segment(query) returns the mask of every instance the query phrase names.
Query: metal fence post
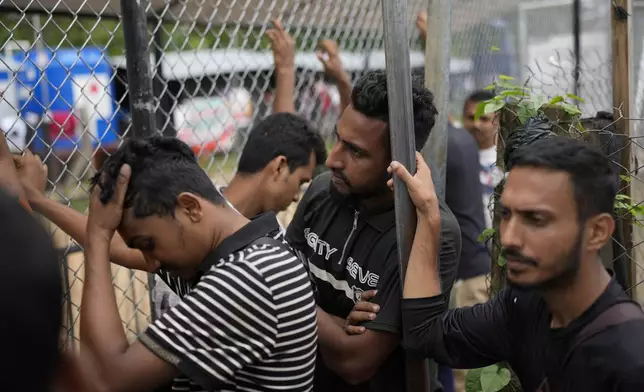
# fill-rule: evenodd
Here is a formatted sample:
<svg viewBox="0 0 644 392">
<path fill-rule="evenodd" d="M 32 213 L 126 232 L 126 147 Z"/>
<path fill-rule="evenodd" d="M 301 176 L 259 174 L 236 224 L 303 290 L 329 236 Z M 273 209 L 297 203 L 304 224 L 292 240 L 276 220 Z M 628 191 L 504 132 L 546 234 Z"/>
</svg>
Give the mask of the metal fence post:
<svg viewBox="0 0 644 392">
<path fill-rule="evenodd" d="M 574 0 L 573 5 L 573 51 L 574 59 L 573 82 L 573 91 L 575 95 L 579 96 L 579 85 L 581 53 L 580 51 L 581 31 L 581 0 Z"/>
<path fill-rule="evenodd" d="M 427 33 L 425 55 L 425 86 L 433 92 L 438 113 L 435 124 L 427 142 L 422 151 L 424 157 L 429 164 L 431 168 L 437 194 L 440 199 L 445 200 L 445 179 L 447 151 L 447 143 L 449 100 L 450 60 L 451 50 L 451 14 L 452 6 L 450 1 L 442 0 L 430 0 L 428 8 Z"/>
<path fill-rule="evenodd" d="M 129 101 L 132 120 L 131 131 L 131 137 L 144 137 L 153 135 L 157 132 L 156 125 L 154 96 L 152 80 L 152 73 L 149 50 L 149 42 L 146 12 L 149 5 L 149 0 L 121 0 L 121 5 L 123 24 L 123 31 L 125 38 L 125 47 Z M 151 317 L 154 321 L 156 317 L 152 293 L 155 281 L 155 274 L 148 274 L 149 297 L 151 308 Z"/>
<path fill-rule="evenodd" d="M 387 1 L 382 2 L 389 111 L 389 118 L 392 158 L 406 166 L 412 174 L 416 171 L 415 150 L 411 78 L 410 58 L 407 28 L 408 7 L 407 0 Z M 416 215 L 415 210 L 405 186 L 400 179 L 396 178 L 394 190 L 400 277 L 403 284 L 416 226 Z M 406 364 L 407 392 L 429 392 L 429 368 L 427 360 L 413 357 L 407 355 Z"/>
<path fill-rule="evenodd" d="M 149 0 L 121 0 L 121 4 L 123 24 L 123 31 L 125 38 L 125 52 L 126 58 L 128 90 L 132 122 L 131 137 L 143 137 L 152 135 L 156 133 L 155 105 L 152 79 L 152 73 L 149 50 L 149 39 L 148 35 L 146 11 L 149 5 Z"/>
</svg>

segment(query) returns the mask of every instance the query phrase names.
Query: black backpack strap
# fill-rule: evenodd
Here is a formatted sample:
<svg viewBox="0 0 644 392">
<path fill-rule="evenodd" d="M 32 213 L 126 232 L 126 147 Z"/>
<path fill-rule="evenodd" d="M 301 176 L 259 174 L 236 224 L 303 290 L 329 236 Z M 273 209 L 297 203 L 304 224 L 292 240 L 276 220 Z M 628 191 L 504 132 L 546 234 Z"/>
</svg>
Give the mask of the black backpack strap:
<svg viewBox="0 0 644 392">
<path fill-rule="evenodd" d="M 585 326 L 575 338 L 562 363 L 565 365 L 572 353 L 581 343 L 595 335 L 602 332 L 612 326 L 618 325 L 635 320 L 644 320 L 644 313 L 641 307 L 635 302 L 629 300 L 627 301 L 619 302 L 611 306 L 605 310 L 590 323 Z"/>
</svg>

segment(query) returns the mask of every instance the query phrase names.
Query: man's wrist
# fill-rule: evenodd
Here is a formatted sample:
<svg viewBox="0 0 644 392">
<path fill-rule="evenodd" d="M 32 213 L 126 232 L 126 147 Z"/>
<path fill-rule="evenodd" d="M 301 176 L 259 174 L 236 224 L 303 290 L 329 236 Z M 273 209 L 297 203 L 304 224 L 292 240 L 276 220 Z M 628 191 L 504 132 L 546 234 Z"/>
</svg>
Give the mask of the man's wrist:
<svg viewBox="0 0 644 392">
<path fill-rule="evenodd" d="M 440 231 L 440 213 L 424 212 L 417 210 L 417 224 L 418 228 L 427 228 L 433 231 Z"/>
<path fill-rule="evenodd" d="M 295 71 L 295 67 L 294 64 L 290 64 L 286 65 L 282 65 L 276 66 L 276 72 L 278 76 L 290 76 L 294 75 Z"/>
<path fill-rule="evenodd" d="M 349 75 L 345 72 L 343 72 L 340 76 L 336 78 L 336 82 L 339 87 L 352 87 L 351 79 Z"/>
<path fill-rule="evenodd" d="M 88 226 L 87 233 L 87 247 L 97 248 L 101 248 L 105 247 L 109 249 L 110 244 L 112 239 L 114 235 L 114 231 L 101 228 L 93 227 Z"/>
<path fill-rule="evenodd" d="M 35 195 L 30 194 L 26 192 L 26 200 L 35 211 L 40 212 L 42 206 L 47 202 L 48 198 L 43 194 L 39 193 Z"/>
</svg>

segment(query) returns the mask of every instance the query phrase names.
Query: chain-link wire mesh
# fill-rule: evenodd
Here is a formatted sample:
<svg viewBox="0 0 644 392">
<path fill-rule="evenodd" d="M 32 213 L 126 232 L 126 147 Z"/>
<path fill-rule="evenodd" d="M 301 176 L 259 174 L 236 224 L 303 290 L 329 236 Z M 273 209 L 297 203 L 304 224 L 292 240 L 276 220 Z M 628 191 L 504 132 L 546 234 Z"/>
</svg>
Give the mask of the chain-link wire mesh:
<svg viewBox="0 0 644 392">
<path fill-rule="evenodd" d="M 239 0 L 174 2 L 151 0 L 147 11 L 157 126 L 162 133 L 176 135 L 194 148 L 203 166 L 217 184 L 225 184 L 233 177 L 240 151 L 254 122 L 270 113 L 275 84 L 274 63 L 266 33 L 272 18 L 279 18 L 296 41 L 296 109 L 313 122 L 330 141 L 339 112 L 339 96 L 331 80 L 325 77 L 315 52 L 319 39 L 337 40 L 344 66 L 354 79 L 367 70 L 385 68 L 380 0 L 323 0 L 314 2 L 301 0 L 243 1 Z M 0 86 L 4 98 L 0 104 L 0 124 L 16 151 L 27 148 L 40 155 L 49 168 L 48 196 L 84 214 L 88 208 L 88 177 L 132 130 L 123 30 L 119 1 L 75 0 L 7 0 L 0 4 L 4 12 L 0 16 Z M 612 111 L 610 3 L 599 0 L 582 0 L 579 84 L 575 90 L 572 16 L 573 0 L 541 1 L 499 0 L 454 0 L 453 5 L 450 113 L 458 121 L 466 94 L 490 84 L 499 73 L 511 76 L 548 95 L 575 92 L 585 100 L 581 107 L 587 117 L 599 110 Z M 124 324 L 131 339 L 146 327 L 151 313 L 146 274 L 114 266 L 114 283 Z M 68 336 L 78 338 L 77 322 L 83 279 L 83 254 L 60 229 L 51 226 L 56 243 L 64 255 L 67 286 Z M 423 68 L 424 46 L 415 27 L 416 16 L 427 8 L 426 0 L 409 0 L 409 34 L 412 68 Z M 634 86 L 634 113 L 639 118 L 644 107 L 644 85 Z M 644 60 L 641 43 L 635 39 L 633 66 L 637 76 Z M 636 7 L 632 15 L 636 27 L 644 11 Z M 279 217 L 287 224 L 294 207 Z M 634 201 L 644 200 L 644 195 L 634 195 Z M 642 152 L 633 144 L 634 157 Z"/>
</svg>

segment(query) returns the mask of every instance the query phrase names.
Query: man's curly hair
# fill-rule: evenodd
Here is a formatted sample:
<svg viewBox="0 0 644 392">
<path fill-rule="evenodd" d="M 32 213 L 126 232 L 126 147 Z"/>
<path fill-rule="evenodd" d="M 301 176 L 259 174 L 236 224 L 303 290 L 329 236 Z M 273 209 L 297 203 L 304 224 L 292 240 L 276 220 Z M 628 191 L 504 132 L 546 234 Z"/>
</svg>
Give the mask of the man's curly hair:
<svg viewBox="0 0 644 392">
<path fill-rule="evenodd" d="M 361 77 L 356 83 L 352 91 L 351 102 L 356 111 L 368 117 L 380 120 L 389 124 L 389 108 L 388 101 L 386 72 L 381 70 L 368 72 Z M 414 74 L 412 77 L 412 100 L 414 120 L 414 126 L 416 150 L 419 151 L 423 148 L 435 123 L 435 117 L 438 113 L 434 103 L 434 97 L 432 92 L 424 87 L 423 78 Z"/>
<path fill-rule="evenodd" d="M 146 139 L 130 139 L 125 141 L 115 153 L 106 160 L 101 168 L 91 180 L 91 187 L 99 186 L 101 203 L 107 204 L 114 195 L 120 170 L 124 163 L 131 166 L 131 176 L 124 203 L 124 209 L 131 208 L 134 216 L 140 218 L 154 215 L 161 216 L 174 216 L 178 196 L 185 191 L 199 196 L 215 204 L 224 204 L 225 200 L 217 190 L 205 171 L 200 166 L 192 150 L 186 143 L 171 137 L 154 136 Z"/>
</svg>

